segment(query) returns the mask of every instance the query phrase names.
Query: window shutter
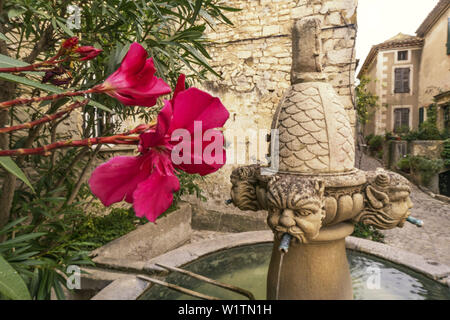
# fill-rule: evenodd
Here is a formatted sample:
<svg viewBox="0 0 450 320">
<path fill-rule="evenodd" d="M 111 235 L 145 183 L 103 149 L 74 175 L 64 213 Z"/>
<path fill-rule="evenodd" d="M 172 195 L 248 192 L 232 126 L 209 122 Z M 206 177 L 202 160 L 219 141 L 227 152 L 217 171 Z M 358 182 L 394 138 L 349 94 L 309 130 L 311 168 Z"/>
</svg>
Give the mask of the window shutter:
<svg viewBox="0 0 450 320">
<path fill-rule="evenodd" d="M 410 92 L 410 87 L 409 83 L 410 75 L 410 69 L 408 68 L 404 68 L 403 71 L 403 91 L 401 92 Z M 408 110 L 409 112 L 409 109 Z"/>
<path fill-rule="evenodd" d="M 394 92 L 396 93 L 401 92 L 402 83 L 401 78 L 401 69 L 395 69 L 395 87 Z"/>
<path fill-rule="evenodd" d="M 424 108 L 422 107 L 420 108 L 419 109 L 419 127 L 424 121 Z"/>
<path fill-rule="evenodd" d="M 394 93 L 403 93 L 410 92 L 410 69 L 408 68 L 399 68 L 395 69 L 395 82 Z"/>
<path fill-rule="evenodd" d="M 407 108 L 403 109 L 402 110 L 402 116 L 401 123 L 401 127 L 409 127 L 409 111 L 411 111 Z"/>
<path fill-rule="evenodd" d="M 447 45 L 446 43 L 447 47 L 447 55 L 450 55 L 450 16 L 448 19 L 448 30 Z"/>
<path fill-rule="evenodd" d="M 401 117 L 400 113 L 400 109 L 395 109 L 394 112 L 394 132 L 397 132 L 401 125 L 400 123 Z"/>
</svg>

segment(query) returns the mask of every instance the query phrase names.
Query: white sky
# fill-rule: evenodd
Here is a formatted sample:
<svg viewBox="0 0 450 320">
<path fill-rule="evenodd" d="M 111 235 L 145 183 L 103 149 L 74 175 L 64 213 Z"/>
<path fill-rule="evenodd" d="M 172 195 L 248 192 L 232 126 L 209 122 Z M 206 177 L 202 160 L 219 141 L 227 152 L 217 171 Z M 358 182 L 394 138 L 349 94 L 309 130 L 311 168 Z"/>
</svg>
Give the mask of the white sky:
<svg viewBox="0 0 450 320">
<path fill-rule="evenodd" d="M 357 13 L 358 23 L 358 29 L 356 45 L 356 56 L 360 61 L 358 68 L 358 72 L 370 50 L 371 46 L 382 42 L 394 36 L 400 32 L 405 34 L 416 35 L 415 32 L 422 22 L 440 0 L 359 0 Z"/>
</svg>

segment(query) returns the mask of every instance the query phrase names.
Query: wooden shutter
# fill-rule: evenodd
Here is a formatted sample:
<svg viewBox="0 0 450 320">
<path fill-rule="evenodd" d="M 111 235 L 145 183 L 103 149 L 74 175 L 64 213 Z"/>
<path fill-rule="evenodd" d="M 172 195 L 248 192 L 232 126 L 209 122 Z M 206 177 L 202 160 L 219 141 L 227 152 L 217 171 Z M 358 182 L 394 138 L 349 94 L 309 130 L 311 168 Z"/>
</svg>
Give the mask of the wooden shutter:
<svg viewBox="0 0 450 320">
<path fill-rule="evenodd" d="M 424 108 L 422 107 L 420 108 L 419 109 L 419 127 L 424 121 Z"/>
<path fill-rule="evenodd" d="M 448 19 L 448 29 L 447 44 L 446 43 L 447 47 L 447 55 L 450 55 L 450 16 Z"/>
<path fill-rule="evenodd" d="M 410 69 L 408 68 L 403 68 L 402 70 L 403 91 L 401 92 L 410 92 Z M 409 113 L 409 109 L 405 109 L 408 110 Z"/>
<path fill-rule="evenodd" d="M 399 109 L 401 110 L 401 127 L 408 127 L 409 129 L 409 114 L 410 110 L 408 108 Z"/>
<path fill-rule="evenodd" d="M 397 68 L 396 70 L 395 68 L 395 87 L 394 92 L 397 93 L 401 92 L 402 85 L 401 76 L 401 69 Z"/>
<path fill-rule="evenodd" d="M 394 92 L 397 93 L 405 93 L 410 92 L 410 69 L 408 68 L 396 68 L 395 71 L 395 83 Z"/>
</svg>

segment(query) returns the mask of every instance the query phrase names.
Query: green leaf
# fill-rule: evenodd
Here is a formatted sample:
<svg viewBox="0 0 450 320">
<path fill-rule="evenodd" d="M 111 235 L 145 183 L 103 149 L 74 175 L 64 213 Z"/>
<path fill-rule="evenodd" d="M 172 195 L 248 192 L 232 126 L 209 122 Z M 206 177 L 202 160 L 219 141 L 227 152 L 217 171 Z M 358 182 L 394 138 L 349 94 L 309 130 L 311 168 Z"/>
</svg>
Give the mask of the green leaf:
<svg viewBox="0 0 450 320">
<path fill-rule="evenodd" d="M 9 42 L 9 40 L 4 34 L 0 32 L 0 39 L 6 41 L 4 42 Z"/>
<path fill-rule="evenodd" d="M 18 16 L 22 15 L 23 13 L 27 11 L 27 10 L 23 8 L 19 8 L 17 9 L 12 9 L 8 11 L 8 18 L 11 19 Z"/>
<path fill-rule="evenodd" d="M 74 33 L 68 28 L 66 24 L 62 22 L 57 19 L 56 22 L 59 27 L 67 34 L 72 37 L 74 36 Z"/>
<path fill-rule="evenodd" d="M 38 88 L 51 93 L 59 94 L 64 92 L 63 90 L 54 85 L 44 84 L 37 81 L 32 80 L 25 77 L 4 73 L 0 73 L 0 79 L 17 83 L 33 87 Z M 87 104 L 111 113 L 113 113 L 113 111 L 107 107 L 95 101 L 90 100 Z M 75 100 L 79 101 L 84 100 L 84 97 L 74 97 Z"/>
<path fill-rule="evenodd" d="M 11 299 L 16 300 L 31 300 L 30 294 L 25 283 L 15 269 L 0 255 L 0 293 Z"/>
<path fill-rule="evenodd" d="M 0 54 L 0 68 L 15 67 L 17 67 L 28 66 L 29 64 L 19 60 L 17 60 L 2 54 Z M 7 39 L 3 34 L 0 33 L 0 38 L 1 38 L 5 37 Z"/>
<path fill-rule="evenodd" d="M 13 174 L 18 178 L 23 181 L 26 185 L 30 187 L 30 189 L 34 191 L 33 187 L 28 179 L 25 174 L 10 157 L 0 157 L 0 164 L 8 171 Z"/>
</svg>

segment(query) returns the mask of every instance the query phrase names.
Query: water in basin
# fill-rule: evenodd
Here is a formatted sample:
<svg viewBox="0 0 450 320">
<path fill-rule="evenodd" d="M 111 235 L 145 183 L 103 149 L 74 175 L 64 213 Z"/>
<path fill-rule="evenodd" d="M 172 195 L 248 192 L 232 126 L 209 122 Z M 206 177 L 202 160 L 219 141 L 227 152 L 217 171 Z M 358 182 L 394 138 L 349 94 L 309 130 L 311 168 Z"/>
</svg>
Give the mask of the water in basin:
<svg viewBox="0 0 450 320">
<path fill-rule="evenodd" d="M 443 285 L 409 269 L 375 257 L 347 249 L 347 254 L 352 278 L 354 297 L 357 300 L 377 299 L 390 300 L 400 299 L 433 300 L 441 299 L 450 300 L 450 289 Z M 225 283 L 232 284 L 251 291 L 257 299 L 266 299 L 266 280 L 272 247 L 272 243 L 264 243 L 255 245 L 238 247 L 214 253 L 197 260 L 183 267 L 185 269 Z M 245 297 L 175 272 L 166 277 L 166 281 L 209 295 L 225 299 L 245 299 Z M 140 299 L 154 300 L 196 299 L 194 298 L 154 284 Z M 368 280 L 371 275 L 373 280 L 374 274 L 379 274 L 380 282 Z"/>
</svg>

